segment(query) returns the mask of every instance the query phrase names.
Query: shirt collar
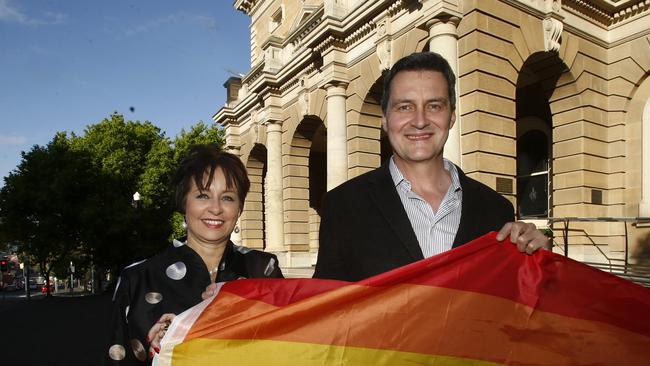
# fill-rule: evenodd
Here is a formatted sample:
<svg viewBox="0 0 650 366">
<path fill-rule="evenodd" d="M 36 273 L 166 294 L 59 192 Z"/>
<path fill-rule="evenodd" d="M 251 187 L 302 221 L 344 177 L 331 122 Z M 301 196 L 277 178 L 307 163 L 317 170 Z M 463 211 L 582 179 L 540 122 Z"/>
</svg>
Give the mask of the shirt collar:
<svg viewBox="0 0 650 366">
<path fill-rule="evenodd" d="M 389 160 L 389 169 L 393 182 L 396 187 L 403 185 L 407 190 L 411 190 L 411 182 L 406 179 L 395 163 L 393 155 Z M 458 171 L 456 166 L 452 162 L 448 160 L 443 158 L 443 162 L 445 170 L 449 171 L 451 178 L 451 183 L 452 191 L 456 192 L 462 189 L 460 183 Z"/>
<path fill-rule="evenodd" d="M 400 185 L 400 183 L 405 182 L 409 187 L 410 189 L 410 183 L 403 175 L 397 166 L 394 161 L 394 157 L 392 155 L 389 161 L 389 169 L 393 182 L 396 187 Z"/>
</svg>

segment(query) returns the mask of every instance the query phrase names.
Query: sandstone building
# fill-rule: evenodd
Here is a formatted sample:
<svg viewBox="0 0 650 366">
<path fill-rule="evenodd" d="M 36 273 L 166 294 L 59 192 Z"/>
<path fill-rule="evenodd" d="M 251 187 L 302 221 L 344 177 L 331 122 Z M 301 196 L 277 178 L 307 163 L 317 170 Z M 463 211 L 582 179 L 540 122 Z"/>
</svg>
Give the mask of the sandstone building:
<svg viewBox="0 0 650 366">
<path fill-rule="evenodd" d="M 250 70 L 244 77 L 227 80 L 227 102 L 212 118 L 226 129 L 226 148 L 242 157 L 253 183 L 239 225 L 238 240 L 245 245 L 278 253 L 285 268 L 313 266 L 318 248 L 319 211 L 323 193 L 353 177 L 379 166 L 391 153 L 380 126 L 382 73 L 401 57 L 416 51 L 431 50 L 446 56 L 459 77 L 457 119 L 444 153 L 470 176 L 490 186 L 512 201 L 520 219 L 534 219 L 540 226 L 548 225 L 549 218 L 650 217 L 650 4 L 648 0 L 236 0 L 234 7 L 250 16 Z M 648 225 L 630 219 L 626 222 L 571 222 L 569 254 L 579 259 L 597 260 L 625 256 L 625 237 L 632 248 L 636 238 L 649 232 Z M 552 224 L 557 243 L 563 243 L 562 223 Z"/>
</svg>

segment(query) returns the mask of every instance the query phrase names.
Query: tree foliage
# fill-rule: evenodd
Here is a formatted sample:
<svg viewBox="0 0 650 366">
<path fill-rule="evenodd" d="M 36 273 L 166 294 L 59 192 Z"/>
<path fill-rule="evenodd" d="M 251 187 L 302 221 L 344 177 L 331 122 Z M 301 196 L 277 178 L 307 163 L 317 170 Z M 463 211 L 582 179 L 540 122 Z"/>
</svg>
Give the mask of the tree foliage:
<svg viewBox="0 0 650 366">
<path fill-rule="evenodd" d="M 122 115 L 114 114 L 99 123 L 87 127 L 83 136 L 73 136 L 71 143 L 75 150 L 88 153 L 92 158 L 95 171 L 101 172 L 102 179 L 92 197 L 93 204 L 85 207 L 83 236 L 86 249 L 98 264 L 114 270 L 135 259 L 147 257 L 164 246 L 171 229 L 168 181 L 167 177 L 171 168 L 171 150 L 169 141 L 160 130 L 150 122 L 125 121 Z M 135 207 L 132 199 L 134 192 L 138 192 L 143 196 L 142 205 Z"/>
<path fill-rule="evenodd" d="M 0 193 L 0 228 L 6 240 L 20 243 L 22 251 L 32 257 L 31 261 L 39 264 L 42 275 L 47 279 L 55 266 L 61 267 L 69 254 L 80 250 L 81 243 L 80 228 L 82 222 L 78 213 L 87 203 L 85 199 L 94 189 L 95 177 L 90 156 L 84 153 L 71 150 L 69 142 L 64 134 L 57 134 L 47 146 L 34 146 L 31 151 L 22 154 L 22 161 L 15 171 L 5 178 L 5 184 Z"/>
<path fill-rule="evenodd" d="M 19 166 L 5 178 L 5 184 L 0 191 L 0 237 L 2 241 L 20 243 L 22 251 L 39 264 L 46 279 L 52 272 L 63 277 L 70 261 L 74 261 L 77 273 L 86 271 L 93 264 L 99 273 L 109 270 L 115 273 L 126 264 L 152 255 L 168 244 L 170 238 L 184 235 L 181 215 L 173 212 L 173 189 L 170 185 L 170 177 L 190 145 L 210 142 L 223 143 L 223 131 L 215 126 L 208 126 L 201 122 L 184 130 L 172 141 L 151 122 L 125 121 L 121 114 L 113 114 L 108 118 L 87 127 L 82 135 L 59 133 L 45 146 L 35 146 L 28 152 L 23 152 Z M 132 195 L 138 191 L 142 198 L 138 205 L 133 204 Z"/>
<path fill-rule="evenodd" d="M 174 140 L 173 144 L 174 148 L 174 161 L 177 165 L 187 152 L 190 146 L 196 144 L 200 144 L 215 143 L 222 147 L 224 140 L 224 131 L 213 125 L 209 126 L 200 121 L 188 130 L 182 129 L 178 136 Z"/>
</svg>

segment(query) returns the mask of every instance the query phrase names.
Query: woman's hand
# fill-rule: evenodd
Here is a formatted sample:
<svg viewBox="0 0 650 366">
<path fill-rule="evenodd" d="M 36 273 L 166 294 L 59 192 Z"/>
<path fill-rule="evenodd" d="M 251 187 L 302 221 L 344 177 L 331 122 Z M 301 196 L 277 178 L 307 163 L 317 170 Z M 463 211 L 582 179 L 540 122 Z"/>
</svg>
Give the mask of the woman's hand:
<svg viewBox="0 0 650 366">
<path fill-rule="evenodd" d="M 210 297 L 216 294 L 217 290 L 217 285 L 216 283 L 212 283 L 206 287 L 205 291 L 201 295 L 203 300 L 205 300 Z"/>
<path fill-rule="evenodd" d="M 162 315 L 160 319 L 155 323 L 149 331 L 146 340 L 150 343 L 149 352 L 149 358 L 153 358 L 154 352 L 159 354 L 160 350 L 160 341 L 164 336 L 169 326 L 176 315 L 172 313 L 169 313 Z"/>
</svg>

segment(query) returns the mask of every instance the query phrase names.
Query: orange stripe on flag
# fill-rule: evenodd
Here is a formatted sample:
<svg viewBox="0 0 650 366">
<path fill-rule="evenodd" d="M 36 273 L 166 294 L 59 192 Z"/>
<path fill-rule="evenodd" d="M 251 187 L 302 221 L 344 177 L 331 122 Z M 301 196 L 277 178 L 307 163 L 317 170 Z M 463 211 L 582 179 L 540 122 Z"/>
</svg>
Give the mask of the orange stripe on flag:
<svg viewBox="0 0 650 366">
<path fill-rule="evenodd" d="M 218 361 L 237 358 L 241 365 L 256 364 L 344 365 L 367 364 L 374 365 L 452 365 L 473 362 L 478 363 L 556 365 L 567 364 L 650 365 L 650 290 L 548 252 L 540 252 L 530 256 L 518 253 L 512 244 L 497 244 L 493 234 L 441 255 L 356 283 L 305 279 L 297 280 L 243 280 L 222 284 L 218 294 L 211 302 L 206 301 L 178 316 L 164 339 L 159 365 L 204 364 L 189 362 L 194 359 Z"/>
<path fill-rule="evenodd" d="M 569 359 L 579 359 L 615 364 L 631 358 L 630 354 L 648 358 L 644 355 L 650 347 L 650 338 L 608 324 L 567 317 L 537 310 L 499 297 L 458 290 L 408 284 L 383 287 L 348 286 L 283 307 L 278 307 L 254 300 L 250 300 L 225 292 L 219 295 L 221 299 L 219 308 L 203 314 L 185 338 L 191 340 L 196 338 L 270 340 L 382 349 L 433 355 L 443 355 L 497 362 L 535 360 L 543 364 L 553 364 L 559 354 Z M 582 355 L 584 343 L 590 344 L 590 353 Z"/>
</svg>

